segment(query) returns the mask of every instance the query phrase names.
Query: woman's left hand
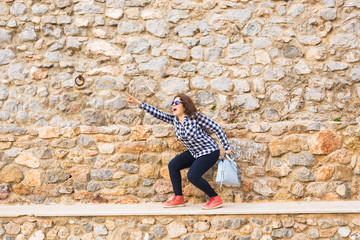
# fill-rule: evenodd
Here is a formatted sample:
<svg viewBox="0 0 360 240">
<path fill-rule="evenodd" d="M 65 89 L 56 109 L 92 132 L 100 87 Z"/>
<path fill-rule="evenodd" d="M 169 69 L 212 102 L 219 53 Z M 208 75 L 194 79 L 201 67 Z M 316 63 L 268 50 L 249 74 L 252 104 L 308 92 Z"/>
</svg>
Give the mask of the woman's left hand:
<svg viewBox="0 0 360 240">
<path fill-rule="evenodd" d="M 232 154 L 231 153 L 231 150 L 229 149 L 230 150 L 225 150 L 224 153 L 228 155 Z"/>
</svg>

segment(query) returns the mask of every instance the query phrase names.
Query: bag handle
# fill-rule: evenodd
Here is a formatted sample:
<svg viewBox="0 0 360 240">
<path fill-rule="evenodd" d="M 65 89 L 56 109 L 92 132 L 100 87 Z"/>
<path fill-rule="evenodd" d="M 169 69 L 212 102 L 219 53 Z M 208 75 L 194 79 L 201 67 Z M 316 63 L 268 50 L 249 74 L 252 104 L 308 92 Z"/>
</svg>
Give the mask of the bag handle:
<svg viewBox="0 0 360 240">
<path fill-rule="evenodd" d="M 230 155 L 229 155 L 225 153 L 224 158 L 226 157 L 228 160 L 233 161 L 235 160 L 236 156 L 234 152 L 231 152 Z"/>
</svg>

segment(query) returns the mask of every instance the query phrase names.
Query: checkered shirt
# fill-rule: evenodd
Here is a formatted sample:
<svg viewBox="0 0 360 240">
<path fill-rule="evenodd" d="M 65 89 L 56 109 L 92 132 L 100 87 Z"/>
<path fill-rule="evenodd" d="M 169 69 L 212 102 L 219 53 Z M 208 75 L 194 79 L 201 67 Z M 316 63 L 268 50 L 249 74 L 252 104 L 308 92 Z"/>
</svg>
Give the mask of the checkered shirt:
<svg viewBox="0 0 360 240">
<path fill-rule="evenodd" d="M 175 133 L 177 137 L 184 145 L 190 152 L 193 157 L 197 158 L 201 156 L 209 154 L 214 151 L 219 149 L 219 148 L 215 140 L 207 133 L 206 129 L 210 130 L 210 131 L 215 133 L 219 139 L 225 150 L 229 150 L 230 147 L 225 134 L 221 127 L 217 123 L 198 112 L 196 118 L 190 118 L 185 115 L 184 121 L 183 125 L 179 122 L 177 117 L 171 114 L 165 113 L 150 105 L 141 102 L 140 108 L 144 110 L 155 117 L 165 122 L 173 124 L 175 129 Z"/>
</svg>

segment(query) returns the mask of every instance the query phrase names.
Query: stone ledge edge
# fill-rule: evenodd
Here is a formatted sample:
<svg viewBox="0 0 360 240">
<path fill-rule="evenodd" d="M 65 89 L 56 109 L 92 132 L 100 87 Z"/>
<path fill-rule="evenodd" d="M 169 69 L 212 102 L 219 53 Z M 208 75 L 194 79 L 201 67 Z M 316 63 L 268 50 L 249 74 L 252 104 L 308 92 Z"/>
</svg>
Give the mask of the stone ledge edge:
<svg viewBox="0 0 360 240">
<path fill-rule="evenodd" d="M 211 210 L 201 210 L 202 204 L 188 204 L 184 207 L 178 208 L 163 208 L 161 204 L 154 203 L 136 204 L 86 204 L 64 205 L 0 205 L 0 217 L 5 218 L 28 216 L 31 217 L 51 217 L 98 216 L 165 216 L 169 215 L 173 216 L 200 215 L 273 215 L 296 214 L 360 214 L 360 201 L 319 201 L 315 202 L 271 202 L 249 203 L 225 203 L 223 208 Z"/>
</svg>

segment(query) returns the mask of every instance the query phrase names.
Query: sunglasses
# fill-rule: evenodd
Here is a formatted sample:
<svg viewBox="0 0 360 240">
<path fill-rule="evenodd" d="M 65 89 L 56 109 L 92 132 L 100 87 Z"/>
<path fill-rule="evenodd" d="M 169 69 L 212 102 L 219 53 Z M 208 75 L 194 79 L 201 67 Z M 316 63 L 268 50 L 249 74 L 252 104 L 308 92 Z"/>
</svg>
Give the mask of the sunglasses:
<svg viewBox="0 0 360 240">
<path fill-rule="evenodd" d="M 173 102 L 172 101 L 172 106 L 174 105 L 178 105 L 183 102 L 180 101 L 178 100 Z"/>
</svg>

